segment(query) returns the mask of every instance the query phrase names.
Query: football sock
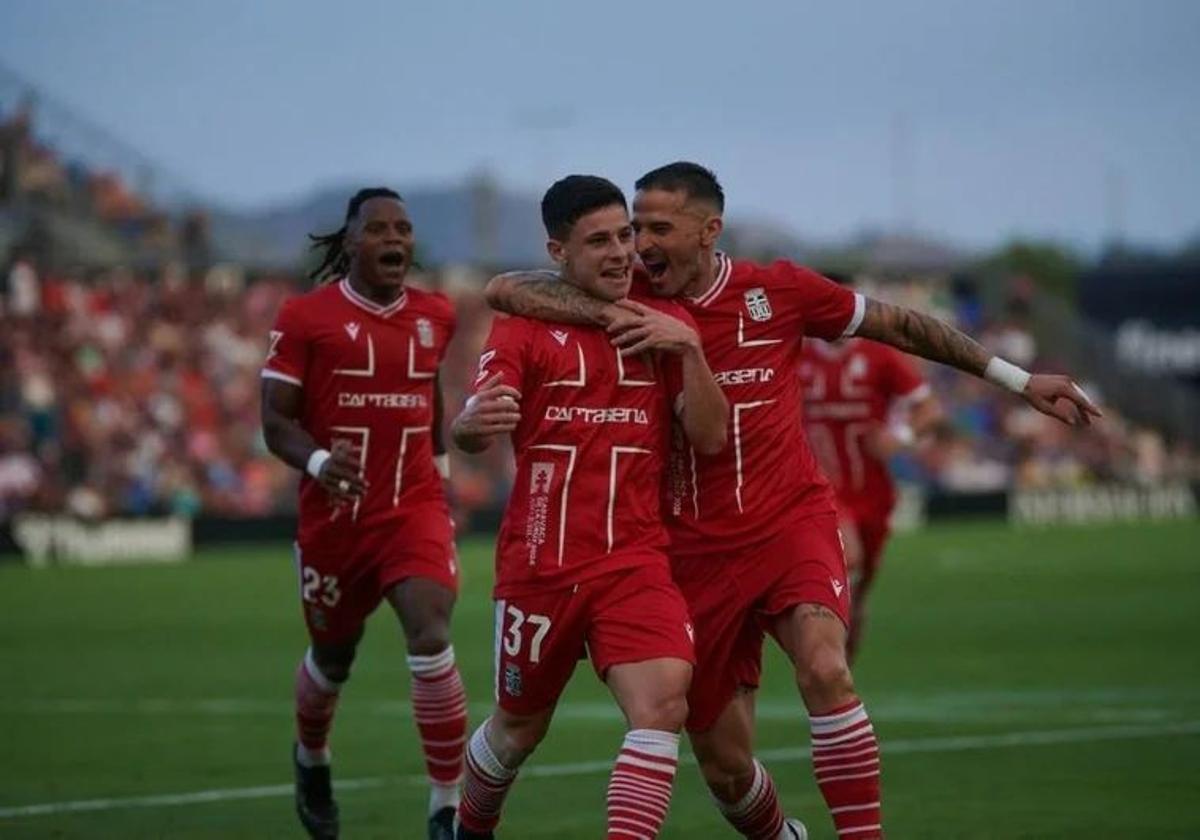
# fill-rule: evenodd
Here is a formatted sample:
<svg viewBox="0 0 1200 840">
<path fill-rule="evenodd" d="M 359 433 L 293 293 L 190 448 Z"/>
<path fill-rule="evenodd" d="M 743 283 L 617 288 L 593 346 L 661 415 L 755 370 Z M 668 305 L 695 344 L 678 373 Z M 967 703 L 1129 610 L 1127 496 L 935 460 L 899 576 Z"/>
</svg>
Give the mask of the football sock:
<svg viewBox="0 0 1200 840">
<path fill-rule="evenodd" d="M 753 780 L 749 789 L 738 801 L 731 803 L 716 799 L 719 809 L 733 828 L 749 840 L 775 840 L 784 835 L 784 819 L 773 780 L 765 768 L 755 759 Z"/>
<path fill-rule="evenodd" d="M 864 840 L 882 837 L 881 821 L 879 748 L 869 717 L 861 702 L 856 700 L 821 715 L 812 715 L 810 719 L 814 771 L 818 785 L 829 808 L 840 840 Z"/>
<path fill-rule="evenodd" d="M 341 684 L 328 679 L 316 665 L 311 648 L 309 648 L 298 667 L 295 678 L 295 711 L 297 730 L 297 759 L 304 766 L 310 767 L 329 764 L 331 757 L 328 741 Z"/>
<path fill-rule="evenodd" d="M 649 729 L 638 729 L 627 732 L 610 778 L 607 794 L 608 839 L 657 837 L 668 811 L 678 759 L 679 734 Z"/>
<path fill-rule="evenodd" d="M 459 802 L 459 785 L 462 780 L 467 724 L 467 700 L 462 680 L 456 666 L 453 646 L 448 646 L 443 652 L 428 656 L 408 655 L 407 660 L 412 679 L 411 694 L 415 720 L 420 736 L 431 788 L 429 809 L 431 814 L 446 807 L 456 807 Z"/>
<path fill-rule="evenodd" d="M 466 762 L 462 798 L 458 811 L 459 822 L 466 830 L 477 833 L 491 832 L 499 822 L 504 799 L 517 776 L 517 769 L 505 767 L 495 755 L 486 738 L 486 732 L 490 724 L 490 717 L 471 736 L 466 753 Z"/>
</svg>

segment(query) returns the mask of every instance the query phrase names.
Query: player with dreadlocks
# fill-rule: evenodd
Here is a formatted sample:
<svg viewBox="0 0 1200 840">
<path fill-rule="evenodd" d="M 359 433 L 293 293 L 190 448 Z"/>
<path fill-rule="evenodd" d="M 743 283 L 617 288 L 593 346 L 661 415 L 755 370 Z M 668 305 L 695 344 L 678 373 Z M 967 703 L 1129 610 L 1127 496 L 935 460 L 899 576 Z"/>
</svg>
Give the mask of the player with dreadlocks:
<svg viewBox="0 0 1200 840">
<path fill-rule="evenodd" d="M 294 751 L 297 815 L 312 838 L 338 837 L 338 810 L 332 794 L 328 738 L 340 689 L 347 679 L 368 615 L 385 599 L 394 610 L 406 636 L 413 705 L 431 784 L 428 836 L 436 840 L 452 837 L 452 820 L 458 800 L 466 725 L 466 698 L 448 633 L 458 580 L 452 525 L 442 485 L 449 472 L 442 430 L 442 405 L 438 369 L 455 326 L 453 307 L 444 296 L 406 287 L 405 277 L 413 261 L 413 227 L 400 195 L 386 187 L 360 190 L 349 202 L 344 226 L 334 233 L 311 237 L 324 258 L 314 274 L 318 288 L 283 303 L 262 373 L 262 420 L 266 444 L 276 456 L 302 473 L 296 556 L 303 612 L 311 643 L 295 674 L 296 736 Z"/>
</svg>

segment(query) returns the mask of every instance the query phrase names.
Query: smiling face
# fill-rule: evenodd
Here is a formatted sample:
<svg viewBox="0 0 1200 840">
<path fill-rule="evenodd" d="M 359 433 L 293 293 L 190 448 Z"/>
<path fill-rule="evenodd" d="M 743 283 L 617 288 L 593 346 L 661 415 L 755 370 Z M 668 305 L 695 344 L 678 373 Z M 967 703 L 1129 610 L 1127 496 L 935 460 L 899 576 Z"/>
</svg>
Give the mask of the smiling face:
<svg viewBox="0 0 1200 840">
<path fill-rule="evenodd" d="M 653 293 L 666 297 L 697 294 L 702 290 L 698 288 L 705 275 L 702 269 L 711 258 L 723 224 L 720 215 L 706 201 L 690 199 L 685 191 L 651 188 L 638 191 L 633 202 L 637 252 L 648 274 Z"/>
<path fill-rule="evenodd" d="M 624 204 L 613 204 L 588 212 L 575 221 L 564 240 L 550 239 L 547 244 L 550 255 L 562 268 L 564 280 L 594 296 L 609 301 L 620 300 L 628 295 L 632 280 L 632 268 L 635 256 L 633 229 Z"/>
<path fill-rule="evenodd" d="M 351 259 L 351 272 L 369 288 L 379 291 L 398 291 L 402 286 L 413 256 L 414 244 L 413 226 L 404 204 L 395 198 L 378 197 L 363 202 L 356 217 L 349 225 L 346 236 L 345 248 Z"/>
</svg>

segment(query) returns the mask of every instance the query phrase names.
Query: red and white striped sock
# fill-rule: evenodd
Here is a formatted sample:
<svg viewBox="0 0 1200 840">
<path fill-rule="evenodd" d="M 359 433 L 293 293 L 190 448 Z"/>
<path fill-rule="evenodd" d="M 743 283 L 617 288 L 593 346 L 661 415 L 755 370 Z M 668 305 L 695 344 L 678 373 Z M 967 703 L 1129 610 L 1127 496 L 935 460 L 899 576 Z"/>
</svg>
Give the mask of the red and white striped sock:
<svg viewBox="0 0 1200 840">
<path fill-rule="evenodd" d="M 453 646 L 448 646 L 443 652 L 428 656 L 408 655 L 407 660 L 412 679 L 411 694 L 415 721 L 420 735 L 431 787 L 430 814 L 447 807 L 456 807 L 459 802 L 459 785 L 462 780 L 467 724 L 467 700 L 462 680 L 456 666 Z"/>
<path fill-rule="evenodd" d="M 489 717 L 471 736 L 466 753 L 466 763 L 461 803 L 458 808 L 458 821 L 468 831 L 476 833 L 486 833 L 494 830 L 499 821 L 504 800 L 517 775 L 517 769 L 505 767 L 496 756 L 487 740 L 486 733 L 491 721 Z"/>
<path fill-rule="evenodd" d="M 810 719 L 814 770 L 817 782 L 829 808 L 839 837 L 849 840 L 870 840 L 883 837 L 881 823 L 879 748 L 872 725 L 861 702 L 856 698 L 852 702 L 821 715 L 813 715 Z"/>
<path fill-rule="evenodd" d="M 749 789 L 737 802 L 728 803 L 716 798 L 718 807 L 732 827 L 749 840 L 777 840 L 781 837 L 788 837 L 784 832 L 784 816 L 780 806 L 775 786 L 770 775 L 760 762 L 755 759 L 753 780 Z"/>
<path fill-rule="evenodd" d="M 627 732 L 610 778 L 607 795 L 608 838 L 656 838 L 664 821 L 669 807 L 678 760 L 679 733 L 648 729 L 638 729 Z"/>
<path fill-rule="evenodd" d="M 295 678 L 295 713 L 297 732 L 297 758 L 303 766 L 329 765 L 331 758 L 328 741 L 341 685 L 327 678 L 316 665 L 311 648 L 309 648 L 298 666 Z"/>
</svg>

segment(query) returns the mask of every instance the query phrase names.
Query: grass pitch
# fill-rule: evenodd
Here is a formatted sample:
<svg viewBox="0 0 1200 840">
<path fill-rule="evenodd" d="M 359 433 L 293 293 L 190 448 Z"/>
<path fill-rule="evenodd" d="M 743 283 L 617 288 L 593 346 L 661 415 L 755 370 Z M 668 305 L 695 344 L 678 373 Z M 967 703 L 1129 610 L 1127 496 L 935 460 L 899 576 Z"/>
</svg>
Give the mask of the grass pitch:
<svg viewBox="0 0 1200 840">
<path fill-rule="evenodd" d="M 895 539 L 873 602 L 872 625 L 855 674 L 883 745 L 885 822 L 893 838 L 1065 838 L 1200 837 L 1200 522 L 1019 531 L 994 524 L 943 526 Z M 8 752 L 0 766 L 0 838 L 251 838 L 301 836 L 290 801 L 291 680 L 304 640 L 290 550 L 279 548 L 207 552 L 183 566 L 32 571 L 16 565 L 0 569 L 0 702 Z M 411 716 L 400 632 L 389 610 L 374 616 L 333 732 L 345 837 L 423 838 L 426 789 Z M 624 727 L 612 702 L 585 664 L 566 693 L 553 731 L 510 796 L 500 836 L 508 838 L 594 838 L 602 835 L 604 783 Z M 784 660 L 773 651 L 760 697 L 759 751 L 774 774 L 789 813 L 804 818 L 814 839 L 835 836 L 809 771 L 806 722 Z M 456 647 L 472 702 L 472 726 L 485 715 L 491 695 L 490 545 L 476 540 L 463 545 L 464 585 L 455 625 Z M 663 838 L 733 838 L 708 799 L 693 765 L 683 766 Z"/>
</svg>

